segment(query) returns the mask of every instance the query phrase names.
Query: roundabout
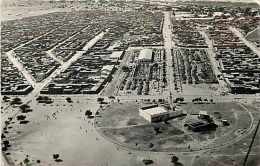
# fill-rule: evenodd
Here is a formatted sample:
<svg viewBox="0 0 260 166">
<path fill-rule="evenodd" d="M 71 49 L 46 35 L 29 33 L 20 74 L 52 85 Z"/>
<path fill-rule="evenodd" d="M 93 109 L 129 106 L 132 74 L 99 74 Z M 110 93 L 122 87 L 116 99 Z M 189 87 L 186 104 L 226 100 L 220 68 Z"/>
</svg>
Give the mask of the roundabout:
<svg viewBox="0 0 260 166">
<path fill-rule="evenodd" d="M 187 113 L 185 116 L 176 117 L 166 121 L 151 123 L 147 121 L 139 115 L 138 111 L 142 103 L 134 102 L 125 102 L 123 103 L 112 103 L 105 108 L 99 111 L 99 116 L 96 117 L 95 122 L 95 128 L 104 138 L 122 147 L 129 149 L 140 151 L 169 152 L 184 152 L 205 151 L 213 149 L 217 149 L 234 144 L 249 134 L 250 134 L 253 128 L 253 117 L 247 109 L 238 103 L 231 102 L 199 104 L 190 103 L 180 104 L 177 107 Z M 185 124 L 188 120 L 197 118 L 200 111 L 206 111 L 212 118 L 217 127 L 216 129 L 196 132 L 189 129 Z M 229 125 L 224 125 L 222 121 L 229 122 Z"/>
</svg>

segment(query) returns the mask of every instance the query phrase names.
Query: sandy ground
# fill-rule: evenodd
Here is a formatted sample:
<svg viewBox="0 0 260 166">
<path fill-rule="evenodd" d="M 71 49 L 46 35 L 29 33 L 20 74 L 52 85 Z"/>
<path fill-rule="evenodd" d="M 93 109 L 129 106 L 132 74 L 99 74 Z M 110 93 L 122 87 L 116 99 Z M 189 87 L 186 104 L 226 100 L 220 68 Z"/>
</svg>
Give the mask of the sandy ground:
<svg viewBox="0 0 260 166">
<path fill-rule="evenodd" d="M 23 18 L 35 16 L 51 13 L 58 12 L 65 12 L 71 10 L 69 9 L 56 8 L 40 7 L 11 7 L 5 8 L 1 7 L 1 21 L 5 21 L 21 19 Z"/>
<path fill-rule="evenodd" d="M 97 166 L 107 165 L 120 166 L 128 166 L 143 165 L 142 160 L 143 158 L 153 159 L 155 163 L 154 165 L 170 165 L 170 156 L 166 153 L 138 152 L 133 151 L 129 152 L 118 147 L 101 136 L 97 132 L 94 128 L 93 124 L 94 120 L 86 118 L 84 114 L 86 109 L 90 109 L 94 113 L 99 107 L 96 101 L 87 99 L 83 97 L 78 97 L 71 99 L 75 102 L 71 104 L 66 103 L 65 98 L 58 97 L 53 104 L 49 105 L 39 104 L 35 101 L 30 104 L 33 112 L 25 114 L 30 122 L 27 124 L 20 124 L 16 123 L 11 125 L 13 128 L 8 131 L 12 146 L 9 152 L 12 154 L 7 157 L 10 157 L 12 161 L 15 161 L 16 165 L 25 159 L 28 154 L 31 161 L 41 160 L 41 165 L 64 165 L 69 166 L 74 165 Z M 63 161 L 59 163 L 55 162 L 52 156 L 56 153 L 58 154 Z M 22 132 L 17 134 L 18 131 Z"/>
<path fill-rule="evenodd" d="M 246 37 L 247 40 L 254 41 L 259 41 L 260 39 L 260 22 L 259 25 L 256 29 L 251 32 L 248 33 Z"/>
<path fill-rule="evenodd" d="M 12 146 L 8 152 L 12 153 L 7 157 L 17 165 L 26 158 L 26 154 L 31 161 L 39 160 L 42 162 L 38 165 L 60 165 L 69 166 L 73 165 L 96 166 L 104 166 L 108 165 L 119 166 L 143 166 L 142 159 L 151 159 L 154 161 L 154 165 L 171 166 L 170 158 L 173 153 L 180 158 L 181 163 L 186 166 L 191 166 L 194 160 L 195 155 L 202 155 L 198 153 L 191 154 L 170 152 L 152 152 L 136 151 L 117 146 L 101 136 L 94 128 L 94 119 L 90 119 L 86 118 L 85 113 L 86 110 L 90 109 L 94 115 L 99 108 L 97 101 L 89 96 L 73 96 L 72 99 L 73 103 L 66 102 L 65 97 L 60 96 L 50 97 L 54 99 L 54 103 L 45 105 L 46 104 L 39 104 L 34 100 L 30 105 L 34 112 L 32 112 L 25 114 L 30 122 L 27 124 L 19 124 L 15 119 L 15 123 L 10 125 L 12 128 L 8 130 L 9 132 L 8 136 Z M 58 153 L 62 162 L 58 163 L 54 161 L 53 156 L 52 155 Z"/>
</svg>

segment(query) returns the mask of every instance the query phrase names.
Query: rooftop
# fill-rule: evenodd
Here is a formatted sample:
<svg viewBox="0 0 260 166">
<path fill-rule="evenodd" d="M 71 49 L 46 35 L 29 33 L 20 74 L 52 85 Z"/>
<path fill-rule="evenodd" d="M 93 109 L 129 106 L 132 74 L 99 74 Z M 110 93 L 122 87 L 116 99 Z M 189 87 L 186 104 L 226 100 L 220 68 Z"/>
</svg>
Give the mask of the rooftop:
<svg viewBox="0 0 260 166">
<path fill-rule="evenodd" d="M 152 107 L 154 108 L 142 109 L 141 110 L 146 113 L 151 115 L 152 117 L 152 115 L 165 114 L 169 112 L 164 108 L 162 107 Z"/>
<path fill-rule="evenodd" d="M 103 65 L 102 71 L 106 70 L 111 71 L 113 70 L 114 66 L 115 65 L 105 65 L 104 67 Z"/>
<path fill-rule="evenodd" d="M 120 58 L 122 56 L 123 52 L 124 51 L 114 51 L 110 56 L 110 58 Z"/>
<path fill-rule="evenodd" d="M 138 55 L 138 60 L 146 59 L 151 60 L 152 58 L 152 51 L 153 53 L 152 49 L 143 49 L 142 51 L 141 49 L 139 56 Z"/>
</svg>

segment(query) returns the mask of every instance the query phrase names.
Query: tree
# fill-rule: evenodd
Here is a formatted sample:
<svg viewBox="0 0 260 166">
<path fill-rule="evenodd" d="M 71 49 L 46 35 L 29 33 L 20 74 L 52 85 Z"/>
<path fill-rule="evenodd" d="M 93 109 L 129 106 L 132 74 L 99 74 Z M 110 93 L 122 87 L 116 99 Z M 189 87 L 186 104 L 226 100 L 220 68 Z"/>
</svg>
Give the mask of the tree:
<svg viewBox="0 0 260 166">
<path fill-rule="evenodd" d="M 26 118 L 26 116 L 24 115 L 19 115 L 16 117 L 18 121 L 23 120 L 27 119 Z"/>
<path fill-rule="evenodd" d="M 176 102 L 184 102 L 184 98 L 182 97 L 178 97 L 177 99 L 176 97 Z"/>
<path fill-rule="evenodd" d="M 143 162 L 145 165 L 149 165 L 154 163 L 153 160 L 148 159 L 144 159 Z"/>
<path fill-rule="evenodd" d="M 29 108 L 31 107 L 26 104 L 24 104 L 20 106 L 20 108 L 23 112 L 24 111 Z"/>
<path fill-rule="evenodd" d="M 59 154 L 53 154 L 53 157 L 56 161 L 59 157 Z"/>
<path fill-rule="evenodd" d="M 102 103 L 104 100 L 105 99 L 100 97 L 96 99 L 98 100 L 97 101 L 100 103 Z"/>
<path fill-rule="evenodd" d="M 20 98 L 17 97 L 13 99 L 11 103 L 11 105 L 16 104 L 22 104 L 22 102 Z"/>
<path fill-rule="evenodd" d="M 110 96 L 107 98 L 111 99 L 115 99 L 115 97 L 114 96 Z"/>
<path fill-rule="evenodd" d="M 68 103 L 72 103 L 73 102 L 71 98 L 69 97 L 67 97 L 66 100 Z"/>
<path fill-rule="evenodd" d="M 25 164 L 28 165 L 29 165 L 30 160 L 27 158 L 25 158 L 24 161 Z"/>
<path fill-rule="evenodd" d="M 122 69 L 123 72 L 128 72 L 129 70 L 130 69 L 126 66 L 123 66 Z"/>
<path fill-rule="evenodd" d="M 89 116 L 88 117 L 92 115 L 92 112 L 89 110 L 88 109 L 85 113 L 85 116 Z"/>
<path fill-rule="evenodd" d="M 43 100 L 43 96 L 38 96 L 36 99 L 37 101 L 42 100 Z"/>
<path fill-rule="evenodd" d="M 6 96 L 4 96 L 3 99 L 4 103 L 5 102 L 9 101 L 10 97 Z"/>
<path fill-rule="evenodd" d="M 171 162 L 173 163 L 177 163 L 179 159 L 178 158 L 177 156 L 173 155 L 171 158 Z"/>
</svg>

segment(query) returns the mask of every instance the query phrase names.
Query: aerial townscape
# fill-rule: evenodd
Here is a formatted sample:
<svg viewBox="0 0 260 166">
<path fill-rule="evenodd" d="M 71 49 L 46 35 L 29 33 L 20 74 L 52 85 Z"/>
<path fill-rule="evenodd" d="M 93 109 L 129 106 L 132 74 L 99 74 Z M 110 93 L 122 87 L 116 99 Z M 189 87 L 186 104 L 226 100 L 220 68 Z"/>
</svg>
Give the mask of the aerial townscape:
<svg viewBox="0 0 260 166">
<path fill-rule="evenodd" d="M 222 0 L 218 1 L 208 0 L 56 0 L 3 0 L 1 6 L 1 165 L 6 166 L 158 166 L 260 166 L 260 160 L 260 68 L 260 2 L 251 0 Z"/>
</svg>

